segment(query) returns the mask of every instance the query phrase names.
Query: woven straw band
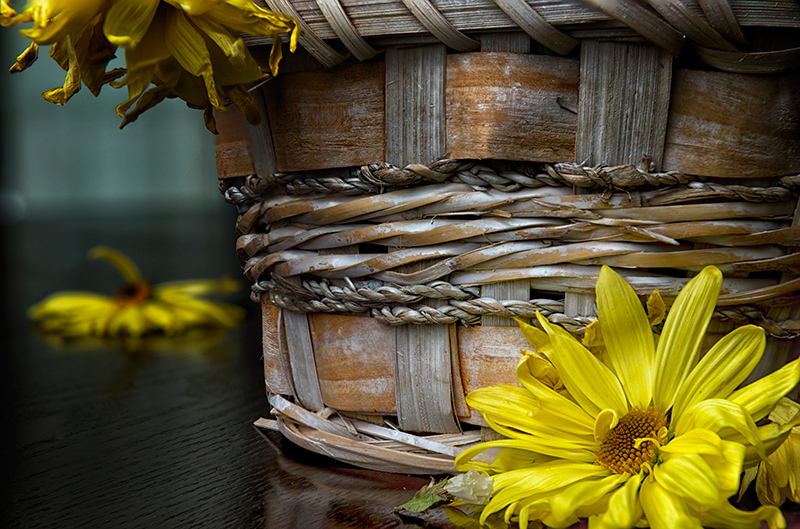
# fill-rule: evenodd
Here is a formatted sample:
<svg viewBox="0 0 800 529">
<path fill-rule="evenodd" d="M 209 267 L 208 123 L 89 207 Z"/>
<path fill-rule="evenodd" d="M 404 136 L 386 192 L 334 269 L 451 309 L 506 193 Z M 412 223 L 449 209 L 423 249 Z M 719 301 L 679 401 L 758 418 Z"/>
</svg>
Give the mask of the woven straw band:
<svg viewBox="0 0 800 529">
<path fill-rule="evenodd" d="M 305 174 L 279 174 L 265 180 L 253 176 L 236 185 L 225 182 L 224 197 L 240 209 L 238 252 L 253 283 L 253 296 L 291 311 L 369 315 L 388 325 L 461 323 L 475 326 L 484 316 L 529 317 L 538 312 L 578 333 L 591 319 L 564 315 L 563 299 L 500 299 L 482 294 L 479 286 L 527 279 L 532 290 L 550 295 L 566 292 L 592 293 L 600 264 L 639 269 L 627 279 L 642 296 L 656 288 L 669 299 L 688 279 L 645 269 L 694 270 L 713 263 L 731 277 L 723 288 L 716 317 L 724 321 L 753 321 L 778 338 L 792 338 L 800 332 L 800 324 L 792 319 L 778 323 L 767 318 L 761 304 L 800 291 L 800 279 L 780 282 L 770 279 L 735 277 L 754 272 L 797 272 L 800 254 L 785 252 L 800 239 L 800 227 L 792 226 L 800 175 L 771 179 L 765 187 L 726 184 L 676 173 L 652 173 L 633 166 L 585 167 L 576 164 L 522 165 L 516 171 L 498 171 L 485 162 L 441 160 L 429 165 L 414 164 L 401 168 L 382 163 L 353 169 L 348 179 Z M 573 186 L 590 190 L 592 194 L 573 195 Z M 408 271 L 408 263 L 421 263 L 416 271 Z"/>
</svg>

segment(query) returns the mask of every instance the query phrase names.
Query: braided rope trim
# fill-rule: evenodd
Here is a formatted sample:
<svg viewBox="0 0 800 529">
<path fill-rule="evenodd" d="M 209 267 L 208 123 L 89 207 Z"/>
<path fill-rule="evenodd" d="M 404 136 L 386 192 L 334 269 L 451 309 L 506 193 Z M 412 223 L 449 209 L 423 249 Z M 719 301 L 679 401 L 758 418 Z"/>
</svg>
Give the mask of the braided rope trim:
<svg viewBox="0 0 800 529">
<path fill-rule="evenodd" d="M 452 324 L 479 325 L 482 316 L 490 315 L 502 317 L 535 317 L 538 311 L 552 323 L 559 324 L 572 333 L 580 334 L 595 318 L 567 316 L 564 312 L 564 300 L 541 299 L 525 301 L 515 300 L 498 300 L 487 297 L 479 297 L 479 289 L 475 287 L 457 287 L 446 282 L 439 281 L 424 285 L 397 285 L 357 286 L 348 280 L 348 286 L 343 287 L 332 285 L 327 282 L 304 281 L 300 287 L 283 282 L 279 285 L 272 281 L 262 281 L 253 285 L 251 298 L 257 302 L 267 300 L 278 307 L 295 312 L 317 313 L 360 314 L 369 315 L 384 324 L 392 326 L 407 325 Z M 751 305 L 718 307 L 713 316 L 716 322 L 741 324 L 752 323 L 764 328 L 772 337 L 779 339 L 790 339 L 800 336 L 800 320 L 789 320 L 777 322 L 767 318 L 763 310 Z M 449 305 L 436 307 L 424 306 L 388 305 L 395 303 L 414 303 L 427 299 L 449 299 Z M 289 295 L 289 289 L 295 296 Z"/>
<path fill-rule="evenodd" d="M 504 192 L 512 192 L 522 188 L 533 188 L 574 186 L 584 189 L 606 189 L 612 191 L 623 191 L 645 186 L 655 187 L 685 185 L 695 189 L 705 189 L 728 198 L 752 201 L 772 201 L 785 200 L 800 187 L 800 175 L 786 176 L 776 180 L 775 186 L 762 188 L 739 185 L 725 185 L 702 181 L 697 177 L 674 171 L 657 173 L 647 171 L 633 165 L 601 166 L 590 167 L 572 163 L 560 163 L 542 166 L 524 165 L 516 171 L 501 171 L 481 161 L 441 159 L 428 165 L 411 164 L 401 168 L 387 163 L 371 164 L 352 169 L 348 178 L 305 173 L 278 173 L 264 180 L 254 175 L 247 178 L 243 186 L 235 190 L 230 187 L 223 191 L 226 200 L 238 206 L 251 204 L 272 191 L 272 183 L 282 185 L 287 195 L 329 194 L 360 195 L 381 193 L 392 189 L 438 182 L 462 183 L 478 188 L 490 188 Z"/>
</svg>

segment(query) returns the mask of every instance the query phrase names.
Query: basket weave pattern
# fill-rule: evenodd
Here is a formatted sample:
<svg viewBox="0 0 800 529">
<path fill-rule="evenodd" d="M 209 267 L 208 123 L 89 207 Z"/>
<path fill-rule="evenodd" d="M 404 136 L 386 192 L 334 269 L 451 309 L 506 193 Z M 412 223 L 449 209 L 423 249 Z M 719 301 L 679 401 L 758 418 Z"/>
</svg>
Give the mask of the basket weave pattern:
<svg viewBox="0 0 800 529">
<path fill-rule="evenodd" d="M 796 70 L 798 49 L 773 43 L 764 51 L 763 28 L 797 31 L 796 4 L 784 1 L 758 11 L 748 2 L 549 2 L 506 0 L 465 2 L 329 0 L 310 2 L 267 0 L 268 7 L 300 17 L 305 28 L 301 42 L 309 55 L 288 58 L 283 74 L 258 89 L 266 120 L 260 127 L 245 127 L 234 118 L 217 141 L 218 166 L 224 198 L 239 209 L 237 250 L 264 314 L 265 377 L 276 420 L 260 420 L 304 447 L 361 466 L 399 472 L 448 472 L 460 447 L 478 441 L 483 420 L 466 405 L 465 395 L 473 389 L 499 383 L 513 384 L 519 349 L 527 347 L 511 317 L 530 318 L 539 312 L 577 335 L 594 319 L 594 287 L 602 264 L 616 268 L 642 297 L 658 289 L 668 304 L 693 274 L 708 264 L 719 267 L 726 276 L 709 340 L 744 322 L 762 326 L 770 336 L 764 371 L 786 362 L 800 330 L 800 253 L 795 252 L 800 236 L 800 84 Z M 564 57 L 530 54 L 533 41 Z"/>
</svg>

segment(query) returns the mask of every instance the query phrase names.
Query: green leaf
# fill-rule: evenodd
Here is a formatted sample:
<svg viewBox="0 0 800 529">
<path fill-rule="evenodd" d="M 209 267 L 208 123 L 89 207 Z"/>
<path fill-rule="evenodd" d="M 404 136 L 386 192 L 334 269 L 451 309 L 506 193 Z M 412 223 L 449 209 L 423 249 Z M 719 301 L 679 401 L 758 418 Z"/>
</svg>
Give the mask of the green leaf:
<svg viewBox="0 0 800 529">
<path fill-rule="evenodd" d="M 432 478 L 430 483 L 424 486 L 421 490 L 417 491 L 412 499 L 405 503 L 396 507 L 395 510 L 406 510 L 412 512 L 420 513 L 442 502 L 449 501 L 443 488 L 448 478 L 445 478 L 439 482 L 435 482 Z"/>
</svg>

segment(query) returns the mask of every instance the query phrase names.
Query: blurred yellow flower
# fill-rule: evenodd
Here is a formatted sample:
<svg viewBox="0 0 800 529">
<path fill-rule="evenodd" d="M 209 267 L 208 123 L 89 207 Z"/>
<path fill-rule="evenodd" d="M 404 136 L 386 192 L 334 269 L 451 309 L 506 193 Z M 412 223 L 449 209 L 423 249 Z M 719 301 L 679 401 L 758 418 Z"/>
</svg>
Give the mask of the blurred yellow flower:
<svg viewBox="0 0 800 529">
<path fill-rule="evenodd" d="M 657 342 L 651 326 L 659 318 L 649 319 L 633 288 L 611 269 L 603 266 L 596 288 L 604 354 L 598 358 L 568 332 L 537 315 L 543 330 L 519 321 L 523 333 L 539 355 L 526 355 L 516 372 L 522 386 L 493 386 L 471 392 L 466 400 L 503 439 L 482 443 L 461 453 L 454 462 L 458 471 L 476 469 L 493 477 L 493 496 L 481 513 L 481 522 L 502 511 L 506 522 L 517 521 L 522 529 L 541 523 L 553 528 L 566 528 L 585 516 L 591 529 L 649 527 L 656 529 L 687 528 L 760 528 L 763 520 L 772 528 L 786 527 L 782 514 L 775 506 L 763 506 L 749 513 L 735 509 L 727 500 L 738 491 L 741 470 L 757 463 L 781 445 L 800 416 L 784 424 L 772 423 L 757 425 L 800 380 L 800 360 L 795 360 L 770 375 L 737 390 L 759 361 L 765 345 L 764 330 L 748 324 L 727 334 L 700 359 L 700 350 L 723 280 L 718 268 L 707 267 L 690 281 L 675 300 Z M 542 356 L 551 362 L 565 388 L 557 392 L 552 374 L 542 378 Z M 475 457 L 486 451 L 495 456 L 486 460 Z"/>
<path fill-rule="evenodd" d="M 62 87 L 55 88 L 42 94 L 48 101 L 63 105 L 85 84 L 95 96 L 106 83 L 116 88 L 127 87 L 128 99 L 117 107 L 117 112 L 123 119 L 121 127 L 137 119 L 140 114 L 167 98 L 180 98 L 193 108 L 204 109 L 207 129 L 216 132 L 212 109 L 224 110 L 228 101 L 240 108 L 250 123 L 257 123 L 260 119 L 259 112 L 245 86 L 269 77 L 255 61 L 241 38 L 242 33 L 273 38 L 273 45 L 269 60 L 270 74 L 276 76 L 282 55 L 282 34 L 290 34 L 290 51 L 296 50 L 299 27 L 291 17 L 263 9 L 250 0 L 30 0 L 22 13 L 16 13 L 5 0 L 0 0 L 0 24 L 7 27 L 30 22 L 33 26 L 19 32 L 33 42 L 10 69 L 12 73 L 26 69 L 37 59 L 39 45 L 52 45 L 50 55 L 67 73 Z M 124 47 L 126 68 L 107 71 L 108 63 L 114 58 L 116 47 Z"/>
<path fill-rule="evenodd" d="M 125 282 L 113 298 L 90 292 L 62 292 L 53 294 L 29 309 L 29 317 L 37 322 L 43 332 L 70 337 L 92 336 L 101 337 L 129 336 L 135 338 L 155 333 L 174 336 L 199 327 L 234 327 L 240 323 L 244 314 L 243 308 L 232 305 L 202 299 L 204 295 L 235 292 L 239 285 L 234 279 L 210 280 L 193 280 L 152 285 L 144 280 L 135 264 L 123 254 L 113 249 L 101 246 L 90 250 L 90 257 L 104 259 L 114 266 L 124 278 Z"/>
</svg>

